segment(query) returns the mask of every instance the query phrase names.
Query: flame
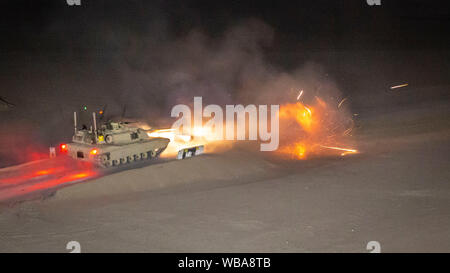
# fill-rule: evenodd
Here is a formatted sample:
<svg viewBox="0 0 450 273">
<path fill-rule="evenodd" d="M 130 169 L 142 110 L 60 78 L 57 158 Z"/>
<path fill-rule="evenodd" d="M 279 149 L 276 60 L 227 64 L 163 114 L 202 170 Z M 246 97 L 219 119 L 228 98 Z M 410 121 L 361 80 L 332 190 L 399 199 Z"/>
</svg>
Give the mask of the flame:
<svg viewBox="0 0 450 273">
<path fill-rule="evenodd" d="M 339 103 L 336 101 L 332 104 L 327 103 L 328 100 L 315 96 L 307 105 L 304 90 L 300 90 L 294 103 L 288 103 L 280 105 L 279 115 L 280 125 L 280 146 L 276 153 L 293 159 L 300 160 L 315 156 L 339 152 L 341 156 L 358 153 L 358 150 L 351 148 L 345 148 L 349 145 L 347 140 L 351 135 L 354 123 L 352 114 L 345 111 L 347 98 L 342 99 Z M 200 145 L 205 145 L 206 152 L 228 149 L 233 145 L 233 141 L 218 140 L 211 127 L 205 126 L 201 127 L 193 127 L 186 135 L 171 128 L 148 131 L 147 133 L 149 137 L 161 137 L 171 139 L 166 151 L 162 154 L 163 157 L 172 156 L 176 154 L 182 149 Z"/>
<path fill-rule="evenodd" d="M 279 154 L 293 159 L 302 160 L 315 155 L 329 154 L 330 151 L 339 151 L 341 156 L 358 153 L 358 150 L 351 148 L 342 148 L 340 143 L 345 142 L 345 138 L 349 136 L 352 129 L 348 124 L 353 125 L 353 121 L 349 115 L 339 109 L 347 98 L 340 101 L 336 108 L 331 107 L 322 99 L 316 96 L 311 105 L 298 101 L 299 95 L 296 103 L 288 103 L 281 105 L 279 115 L 281 128 L 280 128 L 282 141 L 280 145 Z"/>
<path fill-rule="evenodd" d="M 305 144 L 300 142 L 296 142 L 291 145 L 285 146 L 280 149 L 279 152 L 285 155 L 288 155 L 290 158 L 300 160 L 306 159 L 306 146 Z"/>
<path fill-rule="evenodd" d="M 312 131 L 314 122 L 312 116 L 313 111 L 311 109 L 313 108 L 305 106 L 302 102 L 298 102 L 296 103 L 283 105 L 280 109 L 279 115 L 280 119 L 286 119 L 293 118 L 307 131 Z"/>
<path fill-rule="evenodd" d="M 205 152 L 211 152 L 226 149 L 232 145 L 231 142 L 227 142 L 222 140 L 217 140 L 211 127 L 206 126 L 201 127 L 194 127 L 191 129 L 189 134 L 183 134 L 175 129 L 173 128 L 163 129 L 159 129 L 148 132 L 147 133 L 149 137 L 157 137 L 168 138 L 170 141 L 168 146 L 162 155 L 160 156 L 165 157 L 171 157 L 177 154 L 179 150 L 192 147 L 201 145 L 205 145 Z"/>
</svg>

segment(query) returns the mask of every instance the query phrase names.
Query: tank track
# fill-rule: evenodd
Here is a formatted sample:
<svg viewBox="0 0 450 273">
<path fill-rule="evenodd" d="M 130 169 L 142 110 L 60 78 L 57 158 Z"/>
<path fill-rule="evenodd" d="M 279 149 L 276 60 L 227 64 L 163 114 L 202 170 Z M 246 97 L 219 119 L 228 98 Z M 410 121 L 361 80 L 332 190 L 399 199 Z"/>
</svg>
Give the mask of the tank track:
<svg viewBox="0 0 450 273">
<path fill-rule="evenodd" d="M 121 158 L 118 160 L 111 160 L 110 157 L 109 153 L 99 155 L 97 162 L 97 163 L 100 167 L 107 168 L 119 166 L 129 164 L 136 161 L 141 161 L 154 159 L 159 157 L 160 155 L 167 147 L 163 147 L 165 148 L 161 148 L 156 151 L 148 151 L 143 153 L 130 155 L 125 158 Z"/>
</svg>

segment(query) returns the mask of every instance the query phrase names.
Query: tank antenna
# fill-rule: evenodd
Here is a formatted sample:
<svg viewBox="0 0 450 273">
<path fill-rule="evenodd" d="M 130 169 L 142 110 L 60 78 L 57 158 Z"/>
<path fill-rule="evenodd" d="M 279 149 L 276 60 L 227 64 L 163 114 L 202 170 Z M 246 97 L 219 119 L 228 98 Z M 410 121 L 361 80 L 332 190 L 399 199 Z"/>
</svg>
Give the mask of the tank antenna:
<svg viewBox="0 0 450 273">
<path fill-rule="evenodd" d="M 95 139 L 95 143 L 97 143 L 97 131 L 96 118 L 96 114 L 97 113 L 93 112 L 93 119 L 94 131 Z"/>
<path fill-rule="evenodd" d="M 78 113 L 74 112 L 74 128 L 75 136 L 77 133 L 77 114 Z"/>
</svg>

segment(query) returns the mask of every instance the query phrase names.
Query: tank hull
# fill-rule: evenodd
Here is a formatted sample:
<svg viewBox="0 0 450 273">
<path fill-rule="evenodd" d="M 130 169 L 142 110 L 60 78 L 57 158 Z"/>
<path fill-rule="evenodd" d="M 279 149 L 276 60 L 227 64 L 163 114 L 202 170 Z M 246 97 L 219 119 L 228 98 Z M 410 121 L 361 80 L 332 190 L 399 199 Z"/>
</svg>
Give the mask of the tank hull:
<svg viewBox="0 0 450 273">
<path fill-rule="evenodd" d="M 67 154 L 74 159 L 92 162 L 96 165 L 107 168 L 110 167 L 129 163 L 140 160 L 144 160 L 157 157 L 165 150 L 170 140 L 165 138 L 151 138 L 147 139 L 143 139 L 137 142 L 126 144 L 99 144 L 71 143 L 67 144 Z"/>
</svg>

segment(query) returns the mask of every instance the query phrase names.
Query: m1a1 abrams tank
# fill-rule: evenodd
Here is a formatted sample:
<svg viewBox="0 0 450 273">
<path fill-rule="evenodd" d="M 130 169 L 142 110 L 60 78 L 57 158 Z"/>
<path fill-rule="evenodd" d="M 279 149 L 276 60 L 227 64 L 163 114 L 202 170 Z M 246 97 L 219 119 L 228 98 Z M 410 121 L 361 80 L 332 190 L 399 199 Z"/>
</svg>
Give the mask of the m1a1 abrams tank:
<svg viewBox="0 0 450 273">
<path fill-rule="evenodd" d="M 166 148 L 170 140 L 166 138 L 157 138 L 149 137 L 146 131 L 140 128 L 134 127 L 124 122 L 117 122 L 109 121 L 102 124 L 97 128 L 95 113 L 93 113 L 94 126 L 88 129 L 84 125 L 82 129 L 77 129 L 76 112 L 74 113 L 75 129 L 75 133 L 72 140 L 74 142 L 67 144 L 60 144 L 61 152 L 66 153 L 73 158 L 80 160 L 89 161 L 97 165 L 105 168 L 129 163 L 135 161 L 148 159 L 158 157 Z"/>
</svg>

